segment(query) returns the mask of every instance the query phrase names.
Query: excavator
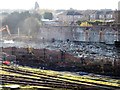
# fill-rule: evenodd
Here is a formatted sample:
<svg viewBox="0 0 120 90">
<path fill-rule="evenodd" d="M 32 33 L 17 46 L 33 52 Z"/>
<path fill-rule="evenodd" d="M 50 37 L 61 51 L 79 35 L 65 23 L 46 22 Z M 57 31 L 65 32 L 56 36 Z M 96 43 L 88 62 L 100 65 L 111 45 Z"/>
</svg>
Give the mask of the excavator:
<svg viewBox="0 0 120 90">
<path fill-rule="evenodd" d="M 11 56 L 6 53 L 2 52 L 2 57 L 0 57 L 0 60 L 2 60 L 2 64 L 6 65 L 10 65 L 11 63 L 8 57 L 8 55 L 11 59 L 12 56 Z M 8 34 L 11 38 L 11 34 L 10 31 L 8 27 L 8 25 L 6 25 L 0 28 L 0 32 L 7 31 Z M 4 37 L 0 36 L 2 37 L 0 38 L 4 43 L 8 43 L 8 41 L 10 42 L 12 40 L 10 37 L 11 40 L 6 40 L 2 38 Z M 2 33 L 0 34 L 2 35 Z"/>
<path fill-rule="evenodd" d="M 9 37 L 7 38 L 8 40 L 4 40 L 4 39 L 2 39 L 2 37 L 1 37 L 1 40 L 3 40 L 4 41 L 4 43 L 14 43 L 13 40 L 11 39 L 11 34 L 8 25 L 6 25 L 0 28 L 0 32 L 6 31 L 8 33 Z M 6 37 L 7 37 L 7 36 Z M 8 38 L 9 38 L 9 39 Z"/>
<path fill-rule="evenodd" d="M 10 29 L 9 31 L 8 25 L 6 25 L 0 28 L 0 32 L 5 31 L 6 31 L 9 33 L 7 34 L 11 36 Z"/>
</svg>

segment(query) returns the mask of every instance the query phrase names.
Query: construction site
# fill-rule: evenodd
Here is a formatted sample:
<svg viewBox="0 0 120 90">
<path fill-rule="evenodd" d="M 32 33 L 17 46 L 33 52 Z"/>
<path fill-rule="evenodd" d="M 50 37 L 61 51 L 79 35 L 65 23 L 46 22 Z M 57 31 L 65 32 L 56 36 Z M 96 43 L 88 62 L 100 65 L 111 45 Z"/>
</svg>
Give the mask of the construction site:
<svg viewBox="0 0 120 90">
<path fill-rule="evenodd" d="M 11 45 L 8 47 L 7 48 L 5 44 L 3 44 L 2 51 L 6 53 L 14 56 L 14 61 L 20 65 L 27 66 L 25 65 L 33 67 L 51 69 L 55 70 L 68 71 L 85 71 L 89 72 L 105 74 L 112 75 L 118 75 L 119 77 L 119 70 L 120 66 L 119 57 L 119 53 L 118 48 L 117 50 L 115 46 L 104 45 L 106 44 L 100 43 L 82 43 L 84 42 L 79 43 L 67 42 L 56 41 L 54 42 L 45 42 L 41 44 L 41 43 L 36 44 L 36 43 L 27 42 L 27 46 L 26 43 L 24 43 L 16 42 L 16 46 L 14 43 L 8 45 Z M 96 68 L 93 67 L 97 66 L 96 67 Z"/>
<path fill-rule="evenodd" d="M 28 35 L 21 35 L 19 29 L 17 34 L 11 34 L 8 25 L 1 27 L 0 32 L 2 37 L 1 38 L 0 43 L 1 41 L 0 48 L 1 50 L 0 55 L 1 53 L 0 59 L 1 67 L 0 71 L 3 73 L 0 73 L 1 77 L 2 88 L 9 90 L 10 88 L 10 87 L 6 85 L 16 84 L 21 86 L 15 87 L 18 88 L 28 86 L 36 89 L 39 88 L 51 90 L 60 90 L 58 89 L 65 90 L 63 89 L 70 90 L 119 90 L 120 88 L 120 70 L 120 32 L 119 23 L 112 26 L 103 25 L 101 26 L 73 26 L 75 25 L 69 26 L 41 26 L 36 36 L 35 37 L 31 36 L 28 31 Z"/>
</svg>

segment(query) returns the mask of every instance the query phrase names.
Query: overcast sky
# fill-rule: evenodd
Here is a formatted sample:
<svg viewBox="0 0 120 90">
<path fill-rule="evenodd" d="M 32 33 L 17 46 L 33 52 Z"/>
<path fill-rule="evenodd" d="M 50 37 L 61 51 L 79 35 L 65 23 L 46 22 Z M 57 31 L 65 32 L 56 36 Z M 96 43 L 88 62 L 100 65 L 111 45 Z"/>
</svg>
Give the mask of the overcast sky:
<svg viewBox="0 0 120 90">
<path fill-rule="evenodd" d="M 0 0 L 0 9 L 33 9 L 34 7 L 35 2 L 37 1 L 39 4 L 40 8 L 49 9 L 68 9 L 70 8 L 82 10 L 89 9 L 114 9 L 112 10 L 118 9 L 118 1 L 120 1 L 120 0 Z"/>
</svg>

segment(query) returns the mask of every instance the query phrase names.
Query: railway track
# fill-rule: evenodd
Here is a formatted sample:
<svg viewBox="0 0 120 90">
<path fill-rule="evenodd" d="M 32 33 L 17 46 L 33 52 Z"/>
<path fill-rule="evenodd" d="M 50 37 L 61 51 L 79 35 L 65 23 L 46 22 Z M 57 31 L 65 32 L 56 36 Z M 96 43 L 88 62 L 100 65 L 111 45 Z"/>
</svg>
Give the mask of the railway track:
<svg viewBox="0 0 120 90">
<path fill-rule="evenodd" d="M 15 68 L 7 67 L 2 67 L 2 71 L 4 71 L 12 74 L 7 75 L 9 74 L 2 74 L 1 77 L 0 81 L 5 85 L 6 83 L 9 84 L 18 84 L 23 86 L 28 85 L 37 86 L 41 86 L 55 88 L 61 88 L 75 90 L 116 90 L 120 88 L 120 87 L 115 86 L 111 86 L 105 85 L 89 82 L 76 80 L 72 79 L 67 79 L 69 78 L 62 77 L 58 75 L 49 75 L 44 73 L 40 73 L 27 70 L 23 70 L 18 68 L 13 67 Z"/>
</svg>

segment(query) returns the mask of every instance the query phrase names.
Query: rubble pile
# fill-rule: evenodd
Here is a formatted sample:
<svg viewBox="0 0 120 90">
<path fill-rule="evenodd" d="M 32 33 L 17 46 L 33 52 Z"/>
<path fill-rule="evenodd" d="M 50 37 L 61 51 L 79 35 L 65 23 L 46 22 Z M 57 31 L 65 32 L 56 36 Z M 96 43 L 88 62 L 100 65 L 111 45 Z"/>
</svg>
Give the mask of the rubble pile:
<svg viewBox="0 0 120 90">
<path fill-rule="evenodd" d="M 55 43 L 50 43 L 48 44 L 47 42 L 46 47 L 47 49 L 51 49 L 58 50 L 58 49 L 69 53 L 77 57 L 86 57 L 93 58 L 95 59 L 99 57 L 100 58 L 108 58 L 112 59 L 114 58 L 118 58 L 118 54 L 116 48 L 113 46 L 107 45 L 100 43 L 81 43 L 77 44 L 72 42 L 53 42 Z"/>
<path fill-rule="evenodd" d="M 101 43 L 89 43 L 81 42 L 77 43 L 68 41 L 55 41 L 53 42 L 42 42 L 34 43 L 32 42 L 22 43 L 11 45 L 11 47 L 7 47 L 4 45 L 3 47 L 3 51 L 7 53 L 11 53 L 10 52 L 15 55 L 17 60 L 16 60 L 20 65 L 27 66 L 36 67 L 44 69 L 60 70 L 65 71 L 84 71 L 96 73 L 100 73 L 112 75 L 118 75 L 119 77 L 120 61 L 119 54 L 114 46 Z M 97 68 L 94 68 L 95 67 Z"/>
<path fill-rule="evenodd" d="M 111 60 L 119 58 L 119 54 L 115 46 L 113 45 L 108 45 L 101 43 L 88 43 L 80 42 L 76 44 L 77 43 L 72 42 L 68 41 L 70 42 L 64 41 L 57 41 L 53 42 L 41 42 L 37 43 L 31 42 L 16 42 L 12 44 L 5 44 L 3 43 L 1 47 L 5 48 L 8 47 L 26 48 L 28 47 L 28 46 L 33 48 L 36 49 L 40 49 L 45 48 L 51 50 L 60 50 L 64 52 L 66 52 L 75 56 L 76 57 L 90 58 L 97 59 L 109 58 Z"/>
</svg>

